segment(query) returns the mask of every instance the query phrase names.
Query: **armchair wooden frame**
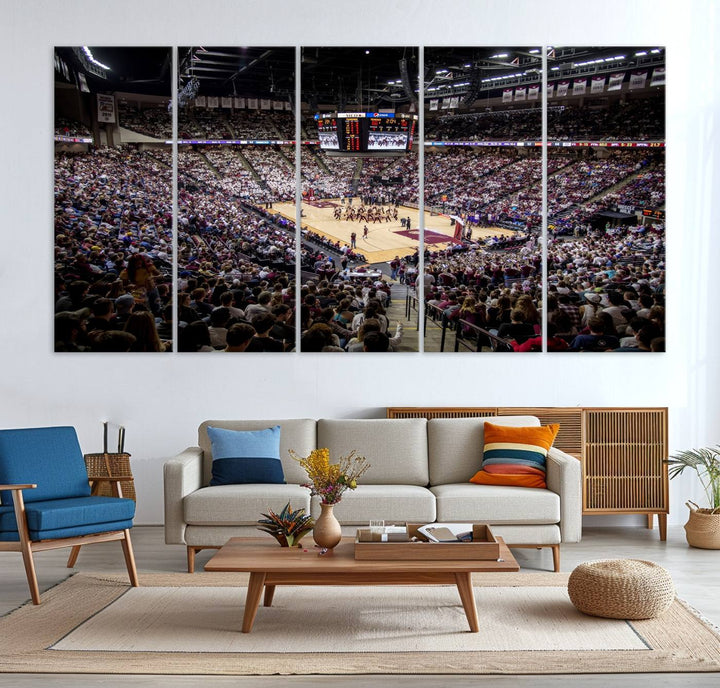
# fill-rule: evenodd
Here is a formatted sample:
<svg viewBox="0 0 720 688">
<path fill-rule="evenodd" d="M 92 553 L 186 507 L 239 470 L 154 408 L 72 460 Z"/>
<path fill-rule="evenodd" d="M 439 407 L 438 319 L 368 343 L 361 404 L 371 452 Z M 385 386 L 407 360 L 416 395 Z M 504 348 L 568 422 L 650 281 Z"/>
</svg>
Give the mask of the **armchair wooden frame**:
<svg viewBox="0 0 720 688">
<path fill-rule="evenodd" d="M 99 533 L 73 537 L 36 541 L 31 540 L 28 527 L 22 490 L 37 488 L 37 484 L 18 484 L 16 485 L 0 485 L 0 490 L 12 492 L 13 503 L 20 541 L 0 541 L 0 551 L 8 551 L 21 552 L 33 604 L 40 605 L 40 595 L 33 558 L 33 552 L 70 547 L 74 547 L 68 563 L 68 567 L 74 566 L 81 545 L 120 540 L 131 585 L 137 588 L 139 585 L 129 529 Z M 127 476 L 97 479 L 112 482 L 113 493 L 118 497 L 120 493 L 117 481 L 127 480 Z"/>
</svg>

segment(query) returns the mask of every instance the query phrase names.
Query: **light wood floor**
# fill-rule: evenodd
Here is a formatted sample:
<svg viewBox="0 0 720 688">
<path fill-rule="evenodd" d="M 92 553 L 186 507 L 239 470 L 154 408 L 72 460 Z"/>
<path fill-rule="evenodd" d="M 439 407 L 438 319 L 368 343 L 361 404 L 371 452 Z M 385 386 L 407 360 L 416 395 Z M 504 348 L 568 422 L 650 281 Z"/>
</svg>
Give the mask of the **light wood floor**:
<svg viewBox="0 0 720 688">
<path fill-rule="evenodd" d="M 419 211 L 415 208 L 402 206 L 398 208 L 398 220 L 390 223 L 384 221 L 377 223 L 372 222 L 336 220 L 333 214 L 335 206 L 340 205 L 339 199 L 328 199 L 321 202 L 324 207 L 318 207 L 305 202 L 302 203 L 302 226 L 333 240 L 349 244 L 351 232 L 355 232 L 357 236 L 357 251 L 365 255 L 369 263 L 390 261 L 397 255 L 402 257 L 413 253 L 418 245 L 418 239 L 398 233 L 404 229 L 399 219 L 410 216 L 412 230 L 416 232 L 419 226 Z M 449 241 L 430 244 L 431 251 L 447 247 L 454 233 L 454 225 L 446 215 L 438 215 L 425 211 L 424 215 L 425 231 L 434 235 L 445 235 Z M 498 228 L 473 228 L 473 238 L 498 235 L 506 236 L 516 234 L 512 230 Z M 295 222 L 295 203 L 273 203 L 273 210 Z M 363 227 L 366 223 L 368 227 L 368 237 L 363 239 Z M 360 199 L 354 197 L 353 204 L 357 208 Z"/>
<path fill-rule="evenodd" d="M 201 685 L 205 688 L 232 686 L 243 688 L 301 688 L 313 686 L 418 688 L 487 686 L 534 688 L 582 686 L 592 688 L 651 686 L 657 688 L 681 686 L 719 688 L 720 673 L 709 674 L 660 674 L 517 676 L 343 676 L 265 677 L 133 676 L 20 674 L 0 674 L 0 687 L 55 687 L 125 686 L 163 688 Z M 641 527 L 585 528 L 582 543 L 562 545 L 561 569 L 568 572 L 583 561 L 604 558 L 632 558 L 652 560 L 666 567 L 673 577 L 679 596 L 716 625 L 720 626 L 720 552 L 688 548 L 681 526 L 668 527 L 668 542 L 659 542 L 658 533 Z M 132 535 L 139 572 L 181 572 L 185 570 L 185 548 L 164 545 L 162 528 L 156 526 L 134 527 Z M 3 552 L 0 556 L 0 614 L 4 614 L 27 601 L 29 596 L 20 555 Z M 122 554 L 118 543 L 108 543 L 83 548 L 75 571 L 120 573 L 124 571 Z M 70 572 L 65 567 L 67 551 L 59 550 L 36 554 L 36 559 L 40 588 L 44 590 L 62 581 Z M 551 556 L 548 550 L 514 550 L 523 572 L 551 570 Z M 212 550 L 198 554 L 198 569 L 211 556 Z"/>
</svg>

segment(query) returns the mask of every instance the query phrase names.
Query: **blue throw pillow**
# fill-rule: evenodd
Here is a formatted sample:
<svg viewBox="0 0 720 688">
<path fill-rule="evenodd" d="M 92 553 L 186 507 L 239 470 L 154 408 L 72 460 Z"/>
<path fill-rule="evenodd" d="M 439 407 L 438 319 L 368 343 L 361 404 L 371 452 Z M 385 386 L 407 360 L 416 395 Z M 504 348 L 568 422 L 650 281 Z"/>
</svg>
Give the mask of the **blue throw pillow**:
<svg viewBox="0 0 720 688">
<path fill-rule="evenodd" d="M 213 454 L 211 486 L 234 484 L 263 483 L 284 484 L 285 480 L 280 455 L 280 425 L 265 430 L 255 431 L 236 431 L 208 426 L 207 431 L 211 442 Z"/>
</svg>

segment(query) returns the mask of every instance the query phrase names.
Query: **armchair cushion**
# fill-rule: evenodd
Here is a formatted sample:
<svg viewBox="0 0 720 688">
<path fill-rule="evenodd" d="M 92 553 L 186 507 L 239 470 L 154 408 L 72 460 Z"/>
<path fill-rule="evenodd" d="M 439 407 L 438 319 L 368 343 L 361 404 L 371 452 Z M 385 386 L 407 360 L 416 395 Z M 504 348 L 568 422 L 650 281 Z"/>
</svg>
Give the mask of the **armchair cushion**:
<svg viewBox="0 0 720 688">
<path fill-rule="evenodd" d="M 26 503 L 26 516 L 31 539 L 35 541 L 125 529 L 132 527 L 132 521 L 135 511 L 135 502 L 129 499 L 97 496 L 73 498 Z M 13 507 L 3 505 L 0 509 L 0 540 L 18 540 L 17 523 Z"/>
<path fill-rule="evenodd" d="M 0 484 L 15 484 L 36 483 L 38 488 L 24 491 L 24 499 L 26 503 L 66 498 L 90 496 L 90 489 L 86 468 L 75 430 L 71 427 L 48 427 L 43 428 L 0 430 Z M 2 491 L 0 495 L 0 504 L 12 506 L 12 498 L 9 491 Z"/>
</svg>

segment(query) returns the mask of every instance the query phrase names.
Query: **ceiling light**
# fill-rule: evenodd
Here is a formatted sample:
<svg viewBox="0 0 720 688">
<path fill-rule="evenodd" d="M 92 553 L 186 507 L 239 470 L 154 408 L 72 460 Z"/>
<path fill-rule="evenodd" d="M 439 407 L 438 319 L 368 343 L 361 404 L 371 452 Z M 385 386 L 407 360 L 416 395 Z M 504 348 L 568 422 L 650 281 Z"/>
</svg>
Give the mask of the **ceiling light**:
<svg viewBox="0 0 720 688">
<path fill-rule="evenodd" d="M 638 56 L 643 56 L 647 55 L 647 51 L 638 51 L 640 52 L 636 52 L 635 54 L 636 58 Z"/>
<path fill-rule="evenodd" d="M 82 46 L 83 51 L 91 63 L 105 70 L 110 71 L 109 67 L 103 64 L 96 59 L 94 57 L 89 47 L 85 46 Z"/>
<path fill-rule="evenodd" d="M 492 55 L 490 59 L 503 58 L 507 58 L 509 54 L 505 53 L 502 53 L 498 54 Z"/>
</svg>

